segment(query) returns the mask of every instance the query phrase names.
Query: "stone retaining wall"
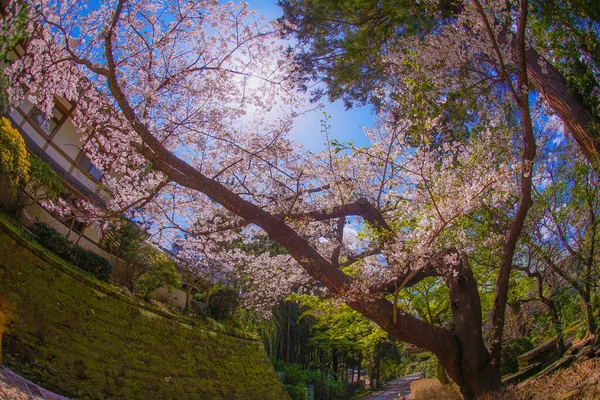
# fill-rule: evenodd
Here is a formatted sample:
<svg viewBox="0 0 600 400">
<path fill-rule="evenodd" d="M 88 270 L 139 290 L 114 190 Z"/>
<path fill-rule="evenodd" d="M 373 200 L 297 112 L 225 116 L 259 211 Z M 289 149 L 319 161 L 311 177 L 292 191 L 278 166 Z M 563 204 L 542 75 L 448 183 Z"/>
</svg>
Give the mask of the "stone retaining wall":
<svg viewBox="0 0 600 400">
<path fill-rule="evenodd" d="M 124 296 L 111 289 L 109 285 L 86 276 L 40 246 L 30 243 L 21 231 L 0 221 L 0 294 L 12 304 L 14 311 L 10 331 L 4 335 L 4 364 L 23 377 L 59 394 L 84 399 L 283 399 L 289 398 L 258 341 L 247 334 L 215 324 L 205 324 L 175 316 Z"/>
</svg>

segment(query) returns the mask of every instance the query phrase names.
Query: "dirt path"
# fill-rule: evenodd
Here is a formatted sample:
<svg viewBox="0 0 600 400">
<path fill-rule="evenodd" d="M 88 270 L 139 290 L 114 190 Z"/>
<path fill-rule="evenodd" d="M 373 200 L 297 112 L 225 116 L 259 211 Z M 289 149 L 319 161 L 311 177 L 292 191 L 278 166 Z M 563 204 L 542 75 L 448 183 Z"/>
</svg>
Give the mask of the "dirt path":
<svg viewBox="0 0 600 400">
<path fill-rule="evenodd" d="M 406 400 L 412 400 L 410 388 L 410 382 L 422 378 L 422 374 L 416 374 L 398 378 L 386 384 L 385 388 L 381 389 L 363 397 L 360 397 L 359 400 L 395 400 L 402 399 L 403 395 Z"/>
</svg>

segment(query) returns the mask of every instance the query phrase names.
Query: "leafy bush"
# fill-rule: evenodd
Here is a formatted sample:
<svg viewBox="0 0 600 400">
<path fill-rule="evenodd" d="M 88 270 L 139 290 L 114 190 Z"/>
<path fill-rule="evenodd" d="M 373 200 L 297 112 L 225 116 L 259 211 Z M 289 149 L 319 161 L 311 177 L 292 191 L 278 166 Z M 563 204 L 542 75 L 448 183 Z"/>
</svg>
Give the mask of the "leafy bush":
<svg viewBox="0 0 600 400">
<path fill-rule="evenodd" d="M 307 390 L 305 386 L 295 385 L 285 385 L 292 400 L 305 400 L 307 397 Z"/>
<path fill-rule="evenodd" d="M 507 340 L 502 347 L 500 371 L 501 375 L 504 375 L 516 372 L 518 369 L 518 362 L 517 357 L 525 353 L 534 347 L 531 341 L 528 337 L 518 337 Z"/>
<path fill-rule="evenodd" d="M 274 366 L 276 370 L 285 372 L 285 383 L 289 393 L 293 400 L 302 400 L 306 399 L 306 391 L 305 387 L 312 384 L 314 387 L 315 400 L 339 400 L 348 398 L 350 387 L 342 382 L 329 379 L 327 372 L 322 377 L 322 372 L 318 370 L 311 370 L 303 369 L 301 365 L 289 363 L 284 363 L 280 361 L 275 361 Z"/>
<path fill-rule="evenodd" d="M 97 254 L 90 250 L 77 246 L 73 246 L 71 251 L 70 258 L 79 268 L 89 272 L 98 278 L 104 280 L 108 280 L 112 272 L 112 264 L 105 258 Z"/>
<path fill-rule="evenodd" d="M 61 234 L 43 222 L 38 221 L 34 223 L 36 235 L 40 243 L 64 259 L 72 262 L 80 268 L 89 272 L 100 279 L 107 280 L 112 272 L 112 264 L 105 258 L 89 250 L 82 248 L 71 243 Z"/>
<path fill-rule="evenodd" d="M 38 221 L 34 223 L 36 235 L 40 243 L 61 257 L 68 260 L 71 250 L 72 244 L 61 234 L 43 222 Z"/>
</svg>

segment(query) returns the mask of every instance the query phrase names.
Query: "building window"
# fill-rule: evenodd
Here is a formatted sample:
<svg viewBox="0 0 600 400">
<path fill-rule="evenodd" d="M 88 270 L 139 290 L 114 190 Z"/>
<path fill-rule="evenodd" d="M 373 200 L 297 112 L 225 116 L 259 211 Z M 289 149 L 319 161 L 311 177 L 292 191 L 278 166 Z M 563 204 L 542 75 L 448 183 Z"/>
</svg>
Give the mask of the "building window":
<svg viewBox="0 0 600 400">
<path fill-rule="evenodd" d="M 100 181 L 104 174 L 104 173 L 94 166 L 94 165 L 86 154 L 81 154 L 78 164 L 81 169 L 87 172 L 95 179 L 99 181 Z"/>
<path fill-rule="evenodd" d="M 35 108 L 31 115 L 31 118 L 36 125 L 48 136 L 52 134 L 65 118 L 66 114 L 56 105 L 55 105 L 52 111 L 52 116 L 48 119 L 42 111 L 36 108 Z"/>
</svg>

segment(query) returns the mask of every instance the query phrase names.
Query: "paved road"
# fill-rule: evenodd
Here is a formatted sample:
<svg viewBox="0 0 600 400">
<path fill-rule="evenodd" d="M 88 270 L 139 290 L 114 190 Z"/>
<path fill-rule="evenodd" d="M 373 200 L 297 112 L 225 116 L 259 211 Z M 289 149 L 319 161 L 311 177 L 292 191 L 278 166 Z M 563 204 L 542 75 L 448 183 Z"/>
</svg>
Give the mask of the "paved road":
<svg viewBox="0 0 600 400">
<path fill-rule="evenodd" d="M 360 398 L 360 400 L 396 400 L 405 396 L 405 400 L 412 400 L 410 389 L 410 382 L 422 378 L 421 374 L 398 378 L 387 383 L 385 388 L 382 389 Z"/>
</svg>

